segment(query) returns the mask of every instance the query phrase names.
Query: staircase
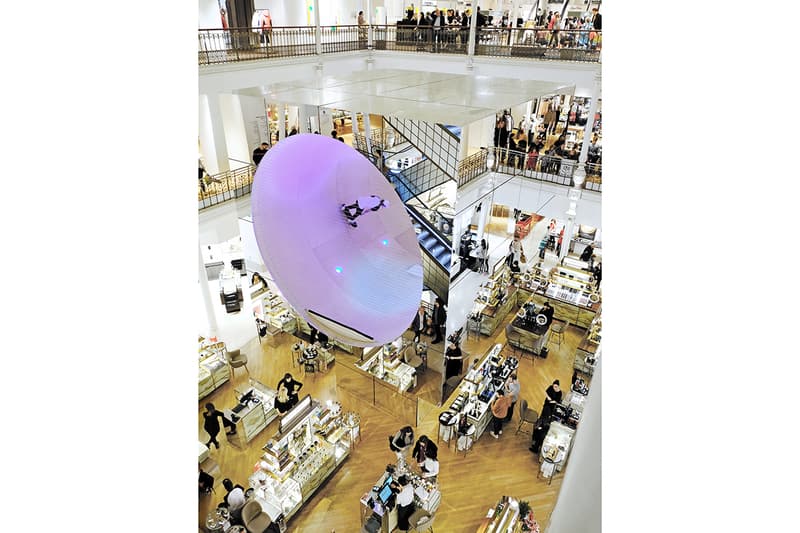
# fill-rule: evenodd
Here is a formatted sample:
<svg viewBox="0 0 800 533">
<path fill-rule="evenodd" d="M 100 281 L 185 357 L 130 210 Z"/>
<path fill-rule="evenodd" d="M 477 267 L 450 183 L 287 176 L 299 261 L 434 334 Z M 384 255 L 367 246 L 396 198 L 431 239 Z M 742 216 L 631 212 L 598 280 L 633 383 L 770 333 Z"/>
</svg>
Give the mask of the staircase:
<svg viewBox="0 0 800 533">
<path fill-rule="evenodd" d="M 428 163 L 425 167 L 420 167 L 415 174 L 409 175 L 419 192 L 423 193 L 432 188 L 443 183 L 448 179 L 457 180 L 457 169 L 460 145 L 460 140 L 442 125 L 409 119 L 401 119 L 384 116 L 384 122 L 424 155 Z M 421 165 L 424 161 L 414 167 Z"/>
<path fill-rule="evenodd" d="M 421 245 L 437 262 L 445 271 L 449 272 L 451 261 L 451 250 L 450 245 L 445 238 L 436 231 L 422 215 L 418 213 L 414 207 L 407 205 L 406 207 L 411 217 L 413 225 L 417 234 L 417 238 Z"/>
</svg>

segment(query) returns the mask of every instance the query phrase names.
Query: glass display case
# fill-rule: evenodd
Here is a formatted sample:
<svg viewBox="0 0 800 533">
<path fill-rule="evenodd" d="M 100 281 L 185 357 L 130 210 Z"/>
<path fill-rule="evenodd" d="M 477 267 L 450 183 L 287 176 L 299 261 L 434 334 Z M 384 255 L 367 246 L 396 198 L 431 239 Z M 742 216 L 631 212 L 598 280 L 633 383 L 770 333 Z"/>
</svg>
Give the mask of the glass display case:
<svg viewBox="0 0 800 533">
<path fill-rule="evenodd" d="M 285 415 L 281 422 L 279 432 L 263 446 L 264 453 L 255 467 L 255 472 L 250 478 L 250 486 L 256 490 L 256 495 L 278 513 L 282 513 L 287 520 L 296 513 L 315 491 L 349 455 L 350 445 L 344 437 L 346 433 L 338 416 L 341 411 L 334 402 L 324 407 L 307 395 L 301 402 Z"/>
<path fill-rule="evenodd" d="M 198 387 L 199 399 L 204 398 L 230 379 L 230 369 L 225 359 L 225 344 L 221 342 L 212 342 L 202 339 L 199 346 L 199 362 Z"/>
</svg>

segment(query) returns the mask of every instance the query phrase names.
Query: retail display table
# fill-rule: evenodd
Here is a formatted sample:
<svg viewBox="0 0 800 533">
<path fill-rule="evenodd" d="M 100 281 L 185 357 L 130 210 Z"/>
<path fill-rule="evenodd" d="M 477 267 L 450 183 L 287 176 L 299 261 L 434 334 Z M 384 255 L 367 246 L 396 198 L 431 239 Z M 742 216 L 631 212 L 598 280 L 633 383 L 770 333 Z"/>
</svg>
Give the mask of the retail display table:
<svg viewBox="0 0 800 533">
<path fill-rule="evenodd" d="M 235 423 L 236 433 L 232 435 L 227 435 L 227 440 L 238 447 L 242 448 L 269 425 L 279 415 L 273 405 L 278 392 L 250 378 L 248 389 L 241 391 L 237 391 L 237 397 L 242 399 L 236 407 L 222 411 L 224 415 L 229 421 Z"/>
<path fill-rule="evenodd" d="M 439 508 L 441 501 L 441 494 L 437 483 L 422 478 L 418 473 L 411 470 L 405 461 L 401 459 L 397 463 L 392 474 L 384 472 L 372 488 L 360 498 L 361 525 L 365 526 L 368 521 L 380 522 L 380 532 L 387 533 L 394 531 L 397 525 L 397 504 L 391 510 L 387 510 L 379 495 L 380 491 L 386 484 L 396 480 L 402 475 L 406 475 L 414 488 L 414 501 L 416 508 L 424 510 L 432 514 Z"/>
<path fill-rule="evenodd" d="M 466 415 L 467 423 L 474 428 L 471 434 L 471 441 L 478 440 L 483 434 L 492 418 L 490 406 L 496 395 L 496 391 L 499 387 L 503 387 L 508 377 L 518 366 L 518 360 L 513 357 L 505 357 L 501 355 L 502 345 L 497 343 L 493 348 L 489 350 L 477 367 L 468 371 L 466 376 L 443 405 L 449 406 L 447 410 L 440 414 L 439 439 L 449 442 L 455 435 L 457 420 L 461 415 Z"/>
<path fill-rule="evenodd" d="M 215 343 L 211 343 L 202 338 L 199 348 L 199 362 L 198 387 L 199 399 L 206 397 L 221 386 L 230 379 L 230 369 L 224 356 L 225 350 L 225 344 L 221 342 Z"/>
</svg>

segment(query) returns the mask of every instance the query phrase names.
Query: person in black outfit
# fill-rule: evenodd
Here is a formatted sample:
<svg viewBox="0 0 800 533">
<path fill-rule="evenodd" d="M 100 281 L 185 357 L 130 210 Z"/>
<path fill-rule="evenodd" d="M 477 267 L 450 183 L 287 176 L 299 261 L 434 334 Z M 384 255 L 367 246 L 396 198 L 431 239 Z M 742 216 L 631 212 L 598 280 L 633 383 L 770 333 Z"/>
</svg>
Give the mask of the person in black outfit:
<svg viewBox="0 0 800 533">
<path fill-rule="evenodd" d="M 209 402 L 205 406 L 207 410 L 203 413 L 204 421 L 204 429 L 208 434 L 210 438 L 206 445 L 209 449 L 213 443 L 219 449 L 219 443 L 216 438 L 220 431 L 219 418 L 222 418 L 224 426 L 232 430 L 225 434 L 232 435 L 236 433 L 235 424 L 234 424 L 225 418 L 223 413 L 217 410 L 213 404 Z"/>
<path fill-rule="evenodd" d="M 281 386 L 285 387 L 288 392 L 289 400 L 289 407 L 290 409 L 299 403 L 298 391 L 302 389 L 303 383 L 296 381 L 290 373 L 286 373 L 283 379 L 278 382 L 276 389 L 280 390 Z"/>
<path fill-rule="evenodd" d="M 585 249 L 583 251 L 580 257 L 581 262 L 582 261 L 587 261 L 591 258 L 594 251 L 592 245 L 587 245 Z"/>
<path fill-rule="evenodd" d="M 593 15 L 592 22 L 594 30 L 601 31 L 602 29 L 602 15 L 599 13 L 597 8 L 592 8 Z"/>
<path fill-rule="evenodd" d="M 421 333 L 425 330 L 426 326 L 426 318 L 424 306 L 420 306 L 418 312 L 415 316 L 411 326 L 414 333 L 414 341 L 415 343 L 419 342 L 420 337 Z"/>
<path fill-rule="evenodd" d="M 545 325 L 549 327 L 553 320 L 554 309 L 548 301 L 546 301 L 541 312 L 547 319 L 547 321 Z"/>
<path fill-rule="evenodd" d="M 601 280 L 602 274 L 602 262 L 598 262 L 595 266 L 593 270 L 597 288 L 599 288 Z"/>
<path fill-rule="evenodd" d="M 529 447 L 529 451 L 538 454 L 541 448 L 543 441 L 549 430 L 550 422 L 550 411 L 547 412 L 543 412 L 534 425 L 534 428 L 532 434 L 531 446 Z"/>
<path fill-rule="evenodd" d="M 254 150 L 252 156 L 254 163 L 258 166 L 261 161 L 268 150 L 268 145 L 266 142 L 262 142 L 259 147 Z"/>
<path fill-rule="evenodd" d="M 563 392 L 560 388 L 560 384 L 559 380 L 555 380 L 546 390 L 546 397 L 543 405 L 542 412 L 552 412 L 553 407 L 562 402 Z"/>
<path fill-rule="evenodd" d="M 420 467 L 427 457 L 436 458 L 438 454 L 438 449 L 435 443 L 434 443 L 425 435 L 421 435 L 413 448 L 412 455 Z"/>
<path fill-rule="evenodd" d="M 461 348 L 451 341 L 449 341 L 447 349 L 445 353 L 445 381 L 451 377 L 461 375 L 463 364 L 463 356 Z"/>
<path fill-rule="evenodd" d="M 432 344 L 438 343 L 442 341 L 442 332 L 446 325 L 446 311 L 444 307 L 444 303 L 438 296 L 434 302 L 433 319 L 434 339 L 432 340 Z"/>
<path fill-rule="evenodd" d="M 199 492 L 201 495 L 210 493 L 212 490 L 214 482 L 214 478 L 203 470 L 202 467 L 199 467 Z"/>
</svg>

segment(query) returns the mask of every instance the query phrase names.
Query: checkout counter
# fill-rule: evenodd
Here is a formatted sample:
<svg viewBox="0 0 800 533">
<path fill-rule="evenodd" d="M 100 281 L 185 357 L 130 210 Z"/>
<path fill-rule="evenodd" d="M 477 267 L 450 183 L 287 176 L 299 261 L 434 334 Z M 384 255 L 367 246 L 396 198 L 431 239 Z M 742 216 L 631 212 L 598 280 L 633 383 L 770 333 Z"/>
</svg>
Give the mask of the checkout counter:
<svg viewBox="0 0 800 533">
<path fill-rule="evenodd" d="M 397 506 L 395 502 L 396 496 L 388 486 L 402 475 L 406 475 L 414 489 L 414 501 L 416 509 L 422 509 L 433 515 L 441 504 L 441 494 L 437 483 L 424 479 L 410 469 L 404 460 L 400 460 L 396 465 L 390 465 L 387 469 L 378 479 L 374 486 L 360 498 L 360 509 L 361 525 L 365 527 L 370 531 L 378 531 L 384 533 L 390 533 L 396 529 L 397 523 Z M 375 529 L 379 525 L 379 529 Z"/>
<path fill-rule="evenodd" d="M 227 440 L 232 444 L 242 449 L 250 442 L 278 416 L 278 412 L 274 407 L 274 401 L 278 392 L 250 378 L 248 387 L 243 390 L 236 390 L 236 395 L 239 399 L 239 403 L 232 408 L 223 410 L 224 417 L 235 425 L 236 433 L 232 435 L 227 435 Z"/>
<path fill-rule="evenodd" d="M 502 345 L 497 343 L 476 367 L 469 370 L 460 384 L 443 405 L 447 405 L 448 409 L 439 415 L 439 438 L 447 442 L 455 436 L 458 420 L 462 416 L 466 416 L 469 430 L 468 434 L 473 441 L 479 439 L 491 421 L 492 415 L 490 406 L 496 395 L 496 391 L 505 385 L 508 378 L 518 367 L 519 361 L 514 357 L 505 357 L 501 355 Z"/>
</svg>

